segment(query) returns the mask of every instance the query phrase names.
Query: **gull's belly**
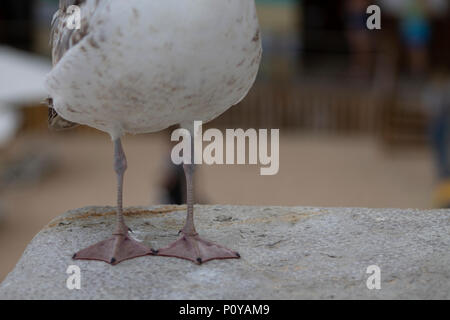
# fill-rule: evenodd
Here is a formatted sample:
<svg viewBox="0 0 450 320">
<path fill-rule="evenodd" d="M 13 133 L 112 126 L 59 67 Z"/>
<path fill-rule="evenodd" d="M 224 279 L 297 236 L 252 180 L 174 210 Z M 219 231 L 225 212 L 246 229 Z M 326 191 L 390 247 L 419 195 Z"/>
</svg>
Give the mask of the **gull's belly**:
<svg viewBox="0 0 450 320">
<path fill-rule="evenodd" d="M 128 0 L 123 2 L 104 1 L 102 14 L 97 14 L 91 24 L 94 31 L 66 54 L 47 77 L 47 86 L 57 112 L 68 120 L 97 128 L 117 137 L 125 132 L 138 133 L 159 131 L 171 125 L 196 120 L 210 121 L 240 101 L 245 96 L 255 80 L 261 57 L 261 44 L 257 19 L 253 0 L 199 0 L 181 1 L 177 0 L 153 1 Z"/>
</svg>

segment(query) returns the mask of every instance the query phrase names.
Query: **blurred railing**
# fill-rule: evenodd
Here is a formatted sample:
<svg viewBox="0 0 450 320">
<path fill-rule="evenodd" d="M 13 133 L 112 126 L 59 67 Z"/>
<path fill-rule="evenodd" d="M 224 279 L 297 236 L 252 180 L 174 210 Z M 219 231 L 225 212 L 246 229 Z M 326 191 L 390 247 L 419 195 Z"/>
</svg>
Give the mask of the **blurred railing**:
<svg viewBox="0 0 450 320">
<path fill-rule="evenodd" d="M 228 126 L 241 127 L 299 129 L 315 132 L 346 133 L 364 133 L 375 134 L 380 130 L 381 111 L 382 103 L 377 98 L 373 97 L 369 89 L 355 91 L 351 88 L 335 88 L 331 86 L 314 86 L 301 84 L 295 85 L 276 85 L 260 83 L 254 86 L 245 100 L 239 105 L 233 107 L 221 117 L 213 121 L 212 125 L 220 127 Z"/>
</svg>

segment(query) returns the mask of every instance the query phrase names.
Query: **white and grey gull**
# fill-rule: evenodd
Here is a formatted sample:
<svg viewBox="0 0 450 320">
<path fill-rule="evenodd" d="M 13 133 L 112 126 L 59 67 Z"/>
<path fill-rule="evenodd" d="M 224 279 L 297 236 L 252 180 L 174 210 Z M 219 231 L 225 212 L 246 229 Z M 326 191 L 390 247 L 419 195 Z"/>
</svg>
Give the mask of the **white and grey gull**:
<svg viewBox="0 0 450 320">
<path fill-rule="evenodd" d="M 122 185 L 127 163 L 121 141 L 122 135 L 156 132 L 177 124 L 192 131 L 194 121 L 209 121 L 217 117 L 244 98 L 254 83 L 259 67 L 262 51 L 257 14 L 254 0 L 60 0 L 59 9 L 54 17 L 52 37 L 53 68 L 46 78 L 46 86 L 49 93 L 49 125 L 58 129 L 71 127 L 80 124 L 91 126 L 109 134 L 114 142 L 114 166 L 117 176 L 117 222 L 112 237 L 76 253 L 73 259 L 100 260 L 114 265 L 124 260 L 151 254 L 183 258 L 199 263 L 214 259 L 239 258 L 239 253 L 203 239 L 198 234 L 194 225 L 193 164 L 184 163 L 187 186 L 187 218 L 179 239 L 168 247 L 158 250 L 152 250 L 131 238 L 123 216 L 122 197 Z M 77 30 L 68 27 L 69 19 L 73 19 L 67 10 L 72 4 L 80 7 L 81 27 Z"/>
</svg>

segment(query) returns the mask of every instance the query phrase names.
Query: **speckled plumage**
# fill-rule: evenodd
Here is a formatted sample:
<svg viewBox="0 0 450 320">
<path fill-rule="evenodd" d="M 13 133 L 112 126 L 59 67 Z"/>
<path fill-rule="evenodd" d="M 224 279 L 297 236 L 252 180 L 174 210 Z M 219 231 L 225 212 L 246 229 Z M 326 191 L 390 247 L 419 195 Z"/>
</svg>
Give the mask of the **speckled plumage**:
<svg viewBox="0 0 450 320">
<path fill-rule="evenodd" d="M 126 133 L 142 133 L 159 131 L 172 125 L 189 123 L 195 120 L 209 121 L 218 116 L 245 97 L 255 80 L 261 57 L 261 44 L 254 0 L 129 0 L 125 1 L 105 0 L 63 0 L 60 11 L 54 17 L 53 47 L 54 67 L 45 81 L 56 112 L 63 118 L 72 122 L 88 125 L 109 133 L 115 139 Z M 65 25 L 67 17 L 63 9 L 72 4 L 81 5 L 81 30 L 76 31 L 68 30 Z"/>
</svg>

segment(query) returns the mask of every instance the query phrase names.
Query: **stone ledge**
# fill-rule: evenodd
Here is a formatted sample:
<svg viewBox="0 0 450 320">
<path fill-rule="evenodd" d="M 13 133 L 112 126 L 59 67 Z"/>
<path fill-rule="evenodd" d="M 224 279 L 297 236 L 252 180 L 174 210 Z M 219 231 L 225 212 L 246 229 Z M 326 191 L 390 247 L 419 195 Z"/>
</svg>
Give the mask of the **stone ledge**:
<svg viewBox="0 0 450 320">
<path fill-rule="evenodd" d="M 102 262 L 72 260 L 71 255 L 79 249 L 109 237 L 114 221 L 114 207 L 91 207 L 70 211 L 50 222 L 30 243 L 17 265 L 0 286 L 0 299 L 303 299 L 339 298 L 370 299 L 450 299 L 450 210 L 411 210 L 387 209 L 217 206 L 196 206 L 197 229 L 204 237 L 239 251 L 243 257 L 239 260 L 212 261 L 200 266 L 184 260 L 149 256 L 123 262 L 114 267 Z M 127 222 L 135 232 L 135 236 L 153 248 L 163 247 L 176 239 L 185 217 L 185 206 L 158 206 L 146 208 L 130 208 L 126 210 Z M 381 290 L 368 290 L 366 286 L 366 270 L 369 265 L 378 265 L 381 269 Z M 68 265 L 78 265 L 81 269 L 81 290 L 68 290 L 66 286 Z"/>
</svg>

